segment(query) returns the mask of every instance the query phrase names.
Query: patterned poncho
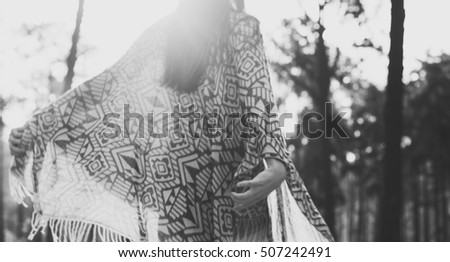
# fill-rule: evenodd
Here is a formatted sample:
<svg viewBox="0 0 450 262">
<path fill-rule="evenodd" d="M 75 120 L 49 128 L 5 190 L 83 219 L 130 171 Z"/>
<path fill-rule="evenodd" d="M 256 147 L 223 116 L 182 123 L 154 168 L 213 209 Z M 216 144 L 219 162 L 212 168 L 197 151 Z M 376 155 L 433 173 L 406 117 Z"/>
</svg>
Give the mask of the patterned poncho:
<svg viewBox="0 0 450 262">
<path fill-rule="evenodd" d="M 332 241 L 331 234 L 311 199 L 289 157 L 278 121 L 273 115 L 276 110 L 258 20 L 246 14 L 233 12 L 230 16 L 231 27 L 224 61 L 215 64 L 216 57 L 211 57 L 204 77 L 195 92 L 183 93 L 163 85 L 167 32 L 170 16 L 150 27 L 118 62 L 97 76 L 63 95 L 55 102 L 36 113 L 27 124 L 21 144 L 28 149 L 26 156 L 14 158 L 10 174 L 10 182 L 13 195 L 22 204 L 27 196 L 33 200 L 34 210 L 30 239 L 39 231 L 49 227 L 55 241 L 303 241 Z M 232 200 L 228 193 L 237 181 L 254 177 L 261 169 L 261 163 L 264 158 L 276 158 L 282 161 L 289 170 L 288 178 L 268 198 L 242 213 L 234 212 Z M 250 115 L 246 121 L 229 121 L 245 114 Z M 251 130 L 264 130 L 253 136 L 241 136 Z M 169 118 L 179 115 L 183 118 L 174 124 Z M 197 121 L 199 116 L 210 115 L 207 121 Z M 201 136 L 189 135 L 200 130 Z M 188 135 L 183 136 L 173 130 L 181 131 Z M 201 131 L 215 129 L 205 135 Z"/>
</svg>

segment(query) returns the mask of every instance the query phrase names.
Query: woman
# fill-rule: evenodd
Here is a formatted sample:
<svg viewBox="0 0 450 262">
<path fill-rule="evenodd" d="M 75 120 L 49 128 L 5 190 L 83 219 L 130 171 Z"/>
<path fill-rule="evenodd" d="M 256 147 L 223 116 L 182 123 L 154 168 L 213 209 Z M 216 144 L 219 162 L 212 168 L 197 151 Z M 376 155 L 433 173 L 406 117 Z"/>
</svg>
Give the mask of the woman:
<svg viewBox="0 0 450 262">
<path fill-rule="evenodd" d="M 15 155 L 10 178 L 13 193 L 20 203 L 27 195 L 33 198 L 35 209 L 30 237 L 48 225 L 56 241 L 295 241 L 299 240 L 320 241 L 332 240 L 330 232 L 311 200 L 289 157 L 277 120 L 272 116 L 275 106 L 258 21 L 253 17 L 233 9 L 229 0 L 181 0 L 177 10 L 148 29 L 119 61 L 104 72 L 60 97 L 57 101 L 35 114 L 23 129 L 13 130 L 10 140 L 11 152 Z"/>
</svg>

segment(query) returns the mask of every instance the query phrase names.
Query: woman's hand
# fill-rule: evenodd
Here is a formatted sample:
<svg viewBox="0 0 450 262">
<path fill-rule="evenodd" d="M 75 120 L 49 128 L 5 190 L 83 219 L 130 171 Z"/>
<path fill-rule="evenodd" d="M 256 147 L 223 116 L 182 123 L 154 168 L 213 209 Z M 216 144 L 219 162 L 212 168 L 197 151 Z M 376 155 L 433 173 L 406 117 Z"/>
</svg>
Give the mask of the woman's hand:
<svg viewBox="0 0 450 262">
<path fill-rule="evenodd" d="M 24 129 L 22 126 L 21 128 L 17 128 L 12 130 L 10 135 L 9 138 L 9 147 L 11 155 L 16 156 L 20 156 L 24 154 L 26 150 L 20 147 L 20 143 L 24 130 Z"/>
<path fill-rule="evenodd" d="M 235 204 L 234 207 L 237 211 L 241 211 L 252 206 L 262 200 L 268 197 L 269 194 L 274 190 L 279 187 L 281 183 L 285 180 L 287 175 L 287 171 L 285 165 L 281 161 L 274 159 L 267 160 L 268 168 L 257 175 L 253 180 L 238 182 L 235 187 L 242 188 L 248 188 L 248 190 L 242 193 L 238 193 L 232 192 L 231 196 Z"/>
</svg>

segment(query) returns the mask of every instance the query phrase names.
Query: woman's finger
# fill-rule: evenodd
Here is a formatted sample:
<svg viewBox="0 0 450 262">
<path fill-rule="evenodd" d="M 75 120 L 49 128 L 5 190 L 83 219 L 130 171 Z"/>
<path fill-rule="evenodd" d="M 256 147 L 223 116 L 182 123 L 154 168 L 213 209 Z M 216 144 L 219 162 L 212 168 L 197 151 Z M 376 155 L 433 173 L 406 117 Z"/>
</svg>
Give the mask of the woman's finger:
<svg viewBox="0 0 450 262">
<path fill-rule="evenodd" d="M 9 147 L 11 148 L 10 149 L 15 151 L 13 152 L 23 152 L 27 151 L 25 149 L 18 146 L 13 146 L 15 145 Z"/>
<path fill-rule="evenodd" d="M 14 138 L 12 135 L 9 139 L 10 144 L 14 145 L 15 146 L 19 146 L 21 141 L 20 139 Z"/>
<path fill-rule="evenodd" d="M 18 137 L 19 138 L 23 135 L 24 129 L 25 128 L 15 128 L 17 129 L 13 129 L 12 132 L 11 132 L 14 137 Z"/>
<path fill-rule="evenodd" d="M 239 193 L 233 192 L 231 193 L 231 197 L 234 201 L 238 201 L 240 202 L 251 199 L 252 195 L 253 192 L 250 190 L 243 193 Z"/>
<path fill-rule="evenodd" d="M 245 208 L 243 205 L 239 204 L 238 204 L 233 207 L 236 211 L 239 211 L 237 212 L 244 210 Z"/>
<path fill-rule="evenodd" d="M 10 147 L 10 149 L 11 155 L 15 156 L 19 156 L 24 154 L 26 151 L 24 149 L 17 147 Z"/>
<path fill-rule="evenodd" d="M 236 184 L 236 187 L 241 188 L 251 187 L 254 183 L 253 180 L 249 180 L 245 181 L 242 181 Z"/>
</svg>

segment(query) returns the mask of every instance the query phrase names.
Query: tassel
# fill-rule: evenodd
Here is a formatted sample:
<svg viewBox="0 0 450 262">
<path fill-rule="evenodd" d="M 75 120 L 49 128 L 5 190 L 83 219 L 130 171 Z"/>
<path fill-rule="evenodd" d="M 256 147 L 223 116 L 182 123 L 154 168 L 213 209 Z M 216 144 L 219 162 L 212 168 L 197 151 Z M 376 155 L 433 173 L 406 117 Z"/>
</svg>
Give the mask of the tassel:
<svg viewBox="0 0 450 262">
<path fill-rule="evenodd" d="M 48 218 L 34 211 L 31 223 L 32 229 L 28 238 L 31 241 L 39 231 L 44 232 L 46 227 L 48 226 L 55 242 L 131 242 L 138 241 L 103 226 L 97 224 L 74 220 L 54 218 Z"/>
<path fill-rule="evenodd" d="M 27 188 L 24 177 L 24 173 L 30 172 L 31 166 L 31 161 L 24 161 L 20 158 L 13 157 L 10 170 L 9 181 L 10 193 L 12 197 L 18 204 L 28 207 L 28 205 L 24 202 L 28 198 L 33 201 L 33 194 L 30 189 Z M 30 158 L 33 156 L 27 156 Z"/>
<path fill-rule="evenodd" d="M 33 195 L 21 181 L 15 176 L 10 176 L 9 179 L 9 185 L 12 198 L 19 204 L 22 205 L 27 208 L 29 206 L 25 203 L 25 199 L 30 198 L 33 202 Z"/>
</svg>

